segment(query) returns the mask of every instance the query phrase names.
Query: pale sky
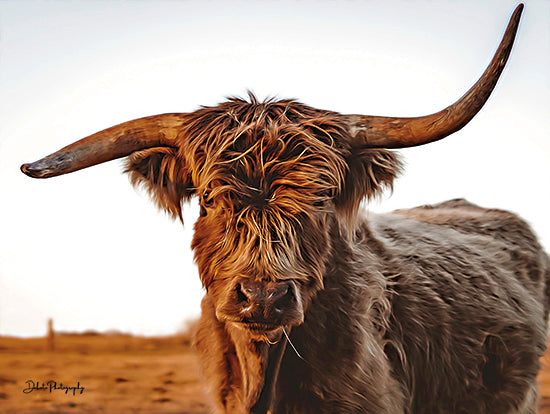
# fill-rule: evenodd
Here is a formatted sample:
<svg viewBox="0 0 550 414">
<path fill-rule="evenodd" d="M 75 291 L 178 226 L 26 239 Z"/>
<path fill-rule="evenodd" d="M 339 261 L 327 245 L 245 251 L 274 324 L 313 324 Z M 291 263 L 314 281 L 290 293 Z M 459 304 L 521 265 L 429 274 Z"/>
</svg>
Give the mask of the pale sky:
<svg viewBox="0 0 550 414">
<path fill-rule="evenodd" d="M 272 96 L 297 98 L 308 105 L 348 113 L 396 116 L 416 116 L 435 112 L 454 102 L 477 80 L 493 55 L 517 0 L 427 1 L 47 1 L 0 1 L 0 335 L 43 335 L 50 316 L 59 330 L 113 329 L 141 334 L 170 334 L 178 330 L 185 319 L 198 316 L 203 293 L 189 248 L 198 207 L 196 200 L 185 208 L 185 228 L 158 212 L 146 196 L 132 189 L 118 161 L 48 180 L 33 180 L 19 172 L 20 163 L 33 161 L 89 134 L 134 118 L 168 112 L 186 112 L 222 101 L 226 95 L 245 95 L 248 88 L 262 98 Z M 397 182 L 393 193 L 367 207 L 383 212 L 462 196 L 483 206 L 509 209 L 526 218 L 550 250 L 550 6 L 550 0 L 527 0 L 514 50 L 495 91 L 482 111 L 461 131 L 438 143 L 401 151 L 407 162 L 406 172 Z"/>
</svg>

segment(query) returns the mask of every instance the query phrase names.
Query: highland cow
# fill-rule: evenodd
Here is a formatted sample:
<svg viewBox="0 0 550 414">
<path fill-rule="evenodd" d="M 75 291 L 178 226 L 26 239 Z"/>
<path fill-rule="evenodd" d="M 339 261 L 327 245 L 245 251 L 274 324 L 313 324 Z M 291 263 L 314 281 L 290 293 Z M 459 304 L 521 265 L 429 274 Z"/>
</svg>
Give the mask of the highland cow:
<svg viewBox="0 0 550 414">
<path fill-rule="evenodd" d="M 23 172 L 34 177 L 51 177 L 128 155 L 126 169 L 134 184 L 146 187 L 160 208 L 181 219 L 182 203 L 198 196 L 201 205 L 192 246 L 205 292 L 196 343 L 215 413 L 431 413 L 536 413 L 536 377 L 545 347 L 550 261 L 526 223 L 510 212 L 486 209 L 462 200 L 365 217 L 359 203 L 390 187 L 401 169 L 400 157 L 389 149 L 417 146 L 443 138 L 464 127 L 486 102 L 503 69 L 511 49 L 523 5 L 517 7 L 495 56 L 477 83 L 455 104 L 431 116 L 404 118 L 351 115 L 316 109 L 292 100 L 231 99 L 215 107 L 204 107 L 193 112 L 157 115 L 124 123 L 83 139 L 35 163 L 22 165 Z"/>
</svg>

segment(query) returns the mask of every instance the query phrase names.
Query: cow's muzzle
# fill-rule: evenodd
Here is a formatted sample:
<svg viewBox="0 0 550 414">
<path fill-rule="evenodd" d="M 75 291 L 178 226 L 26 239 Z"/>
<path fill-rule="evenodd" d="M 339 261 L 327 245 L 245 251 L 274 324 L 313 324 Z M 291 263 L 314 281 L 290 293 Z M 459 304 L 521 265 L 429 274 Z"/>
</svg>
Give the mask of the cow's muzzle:
<svg viewBox="0 0 550 414">
<path fill-rule="evenodd" d="M 304 318 L 302 305 L 296 284 L 292 281 L 260 281 L 244 278 L 236 280 L 222 305 L 218 310 L 218 318 L 235 323 L 244 328 L 252 331 L 265 332 L 273 331 L 285 326 L 293 326 L 301 324 Z"/>
</svg>

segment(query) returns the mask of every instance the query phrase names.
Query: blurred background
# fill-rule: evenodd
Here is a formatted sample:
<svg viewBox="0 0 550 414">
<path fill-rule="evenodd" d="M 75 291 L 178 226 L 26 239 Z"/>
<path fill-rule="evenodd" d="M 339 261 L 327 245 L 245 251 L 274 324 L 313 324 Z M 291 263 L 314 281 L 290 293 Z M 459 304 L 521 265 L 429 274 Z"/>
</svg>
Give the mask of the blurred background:
<svg viewBox="0 0 550 414">
<path fill-rule="evenodd" d="M 167 335 L 181 330 L 183 321 L 198 317 L 203 293 L 189 246 L 198 206 L 195 200 L 185 208 L 185 227 L 158 212 L 146 195 L 131 188 L 118 161 L 48 180 L 33 180 L 21 174 L 18 168 L 85 136 L 124 121 L 152 114 L 193 111 L 201 105 L 215 105 L 229 95 L 245 95 L 248 88 L 261 97 L 297 98 L 308 105 L 348 113 L 397 116 L 416 116 L 435 112 L 454 102 L 479 78 L 496 49 L 517 0 L 411 1 L 47 1 L 0 1 L 0 335 L 30 336 L 45 335 L 47 318 L 53 318 L 56 329 L 64 331 L 113 330 L 143 335 Z M 529 221 L 549 250 L 550 162 L 550 1 L 527 0 L 514 50 L 503 76 L 485 107 L 463 130 L 440 142 L 402 151 L 408 165 L 392 194 L 369 204 L 368 208 L 379 212 L 463 196 L 483 206 L 510 209 Z"/>
</svg>

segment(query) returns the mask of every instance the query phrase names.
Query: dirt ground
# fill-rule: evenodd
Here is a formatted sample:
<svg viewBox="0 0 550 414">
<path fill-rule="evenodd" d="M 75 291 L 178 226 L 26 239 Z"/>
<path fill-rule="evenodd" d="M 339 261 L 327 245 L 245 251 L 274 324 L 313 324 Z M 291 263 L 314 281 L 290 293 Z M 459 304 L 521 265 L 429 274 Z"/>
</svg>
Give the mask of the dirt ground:
<svg viewBox="0 0 550 414">
<path fill-rule="evenodd" d="M 158 338 L 147 338 L 124 335 L 58 335 L 55 339 L 55 350 L 48 350 L 46 338 L 20 339 L 0 336 L 0 414 L 61 414 L 84 413 L 134 414 L 206 414 L 207 410 L 199 377 L 199 364 L 195 353 L 189 345 L 189 338 L 185 336 Z M 541 393 L 540 414 L 550 414 L 550 352 L 543 360 L 544 368 L 539 377 Z M 49 380 L 56 381 L 56 385 L 51 384 L 47 384 Z"/>
<path fill-rule="evenodd" d="M 143 414 L 202 414 L 207 413 L 202 386 L 199 381 L 199 366 L 197 358 L 186 337 L 145 338 L 126 335 L 58 335 L 55 339 L 55 351 L 48 351 L 46 338 L 25 339 L 0 337 L 0 414 L 54 414 L 76 413 Z M 26 393 L 22 392 L 29 387 L 29 379 L 38 388 L 45 384 L 47 390 L 37 389 Z M 49 380 L 57 381 L 57 389 L 49 390 Z M 61 384 L 68 387 L 84 387 L 83 391 L 79 388 L 63 390 Z"/>
</svg>

